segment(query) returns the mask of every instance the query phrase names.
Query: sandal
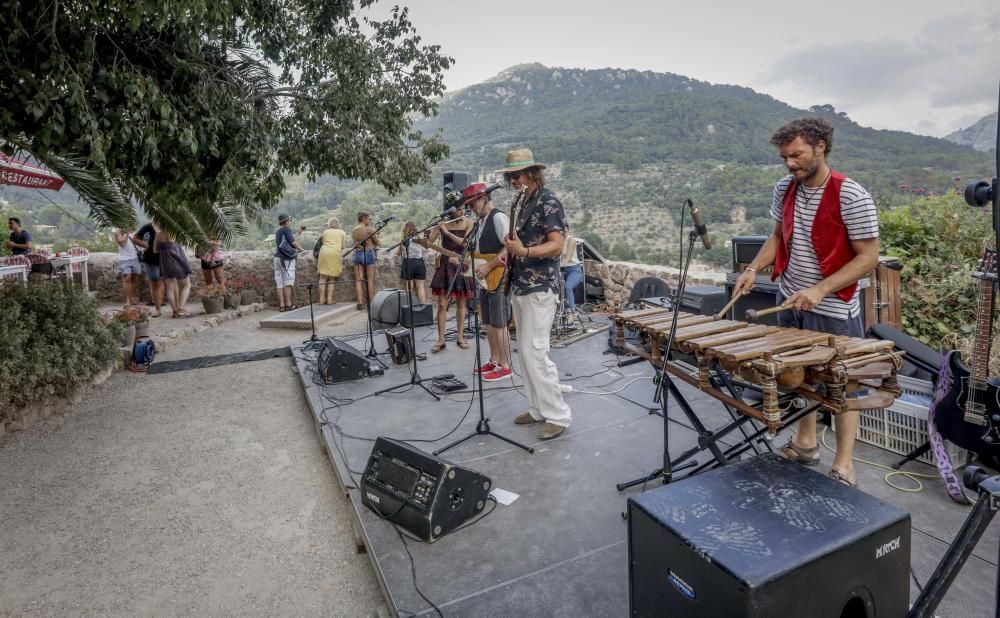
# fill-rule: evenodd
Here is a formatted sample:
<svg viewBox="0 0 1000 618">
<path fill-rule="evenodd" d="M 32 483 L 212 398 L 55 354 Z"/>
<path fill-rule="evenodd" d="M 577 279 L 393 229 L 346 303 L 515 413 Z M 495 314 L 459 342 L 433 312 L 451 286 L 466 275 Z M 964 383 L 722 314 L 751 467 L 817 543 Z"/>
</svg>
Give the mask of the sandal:
<svg viewBox="0 0 1000 618">
<path fill-rule="evenodd" d="M 835 468 L 831 468 L 828 474 L 831 478 L 849 487 L 857 488 L 858 484 L 857 476 L 853 471 L 847 474 L 841 472 Z"/>
<path fill-rule="evenodd" d="M 438 342 L 433 345 L 430 349 L 432 353 L 437 353 L 442 350 L 446 348 L 446 343 L 444 342 Z"/>
<path fill-rule="evenodd" d="M 285 312 L 287 310 L 286 307 L 282 306 L 279 306 L 279 312 Z"/>
<path fill-rule="evenodd" d="M 161 317 L 161 312 L 159 311 L 155 311 L 157 312 L 153 312 L 149 315 L 152 317 Z"/>
<path fill-rule="evenodd" d="M 791 438 L 790 440 L 777 451 L 779 455 L 791 461 L 808 466 L 817 466 L 820 462 L 820 456 L 818 446 L 810 448 L 803 448 L 796 445 Z"/>
<path fill-rule="evenodd" d="M 467 349 L 469 348 L 469 344 L 463 339 L 461 340 L 457 340 L 456 343 L 460 349 Z"/>
</svg>

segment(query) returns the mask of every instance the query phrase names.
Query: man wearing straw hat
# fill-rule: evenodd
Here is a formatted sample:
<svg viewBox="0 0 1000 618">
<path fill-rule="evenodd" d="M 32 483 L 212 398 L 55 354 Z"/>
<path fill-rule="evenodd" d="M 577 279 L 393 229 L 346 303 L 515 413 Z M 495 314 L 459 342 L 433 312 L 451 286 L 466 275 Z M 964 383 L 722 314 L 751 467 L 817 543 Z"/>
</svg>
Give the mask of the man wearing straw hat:
<svg viewBox="0 0 1000 618">
<path fill-rule="evenodd" d="M 513 260 L 511 287 L 512 312 L 518 328 L 519 351 L 522 363 L 524 385 L 530 409 L 514 419 L 517 424 L 543 423 L 538 434 L 538 439 L 547 440 L 560 435 L 571 423 L 571 410 L 563 399 L 559 384 L 557 366 L 549 359 L 550 331 L 557 304 L 560 272 L 559 264 L 567 227 L 565 212 L 561 203 L 554 193 L 545 187 L 544 165 L 536 163 L 530 149 L 517 149 L 508 152 L 503 172 L 505 180 L 516 190 L 525 189 L 524 197 L 509 235 L 504 240 L 508 260 Z"/>
</svg>

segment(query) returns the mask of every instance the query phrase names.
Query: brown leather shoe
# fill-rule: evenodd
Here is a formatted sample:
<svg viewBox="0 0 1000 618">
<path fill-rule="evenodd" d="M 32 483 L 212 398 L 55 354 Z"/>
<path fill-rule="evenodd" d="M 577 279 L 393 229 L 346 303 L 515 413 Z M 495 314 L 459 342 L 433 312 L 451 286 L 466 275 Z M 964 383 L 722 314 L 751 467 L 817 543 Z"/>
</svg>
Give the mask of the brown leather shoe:
<svg viewBox="0 0 1000 618">
<path fill-rule="evenodd" d="M 523 425 L 536 423 L 542 421 L 534 419 L 529 412 L 526 412 L 521 414 L 514 419 L 514 423 Z"/>
<path fill-rule="evenodd" d="M 565 429 L 565 427 L 547 422 L 541 427 L 536 437 L 541 440 L 546 440 L 554 438 L 560 435 Z"/>
</svg>

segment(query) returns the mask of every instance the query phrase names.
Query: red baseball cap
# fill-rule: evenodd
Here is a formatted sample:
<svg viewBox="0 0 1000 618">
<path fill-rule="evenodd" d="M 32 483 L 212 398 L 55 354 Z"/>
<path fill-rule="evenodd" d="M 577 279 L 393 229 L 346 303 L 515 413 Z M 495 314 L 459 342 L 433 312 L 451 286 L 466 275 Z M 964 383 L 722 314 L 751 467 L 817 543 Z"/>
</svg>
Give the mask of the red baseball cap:
<svg viewBox="0 0 1000 618">
<path fill-rule="evenodd" d="M 473 201 L 486 194 L 487 183 L 482 182 L 478 182 L 470 184 L 462 190 L 463 201 L 463 206 L 468 204 Z"/>
</svg>

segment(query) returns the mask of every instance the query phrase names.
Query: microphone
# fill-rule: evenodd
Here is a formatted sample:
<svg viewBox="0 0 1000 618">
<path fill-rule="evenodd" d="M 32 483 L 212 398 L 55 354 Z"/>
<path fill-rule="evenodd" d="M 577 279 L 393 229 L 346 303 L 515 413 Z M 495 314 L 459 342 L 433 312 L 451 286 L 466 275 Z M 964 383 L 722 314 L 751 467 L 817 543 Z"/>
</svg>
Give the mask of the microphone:
<svg viewBox="0 0 1000 618">
<path fill-rule="evenodd" d="M 460 207 L 456 205 L 449 208 L 444 211 L 439 215 L 438 215 L 437 219 L 443 219 L 450 216 L 456 212 Z"/>
<path fill-rule="evenodd" d="M 494 191 L 503 187 L 504 183 L 500 182 L 496 182 L 489 186 L 484 189 L 484 193 L 487 195 L 491 194 Z"/>
<path fill-rule="evenodd" d="M 686 199 L 686 204 L 689 208 L 694 225 L 695 230 L 701 239 L 704 249 L 708 250 L 711 249 L 711 244 L 706 226 L 700 212 L 690 199 Z"/>
<path fill-rule="evenodd" d="M 391 221 L 395 220 L 396 218 L 397 217 L 391 215 L 384 218 L 380 221 L 377 223 L 380 225 L 384 225 Z"/>
</svg>

